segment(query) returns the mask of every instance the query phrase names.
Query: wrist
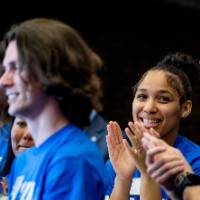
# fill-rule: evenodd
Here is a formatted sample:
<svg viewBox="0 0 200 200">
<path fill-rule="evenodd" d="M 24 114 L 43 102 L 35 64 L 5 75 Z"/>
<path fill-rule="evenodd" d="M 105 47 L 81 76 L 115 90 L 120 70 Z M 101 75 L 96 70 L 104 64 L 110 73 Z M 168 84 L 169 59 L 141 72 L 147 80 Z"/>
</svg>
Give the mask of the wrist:
<svg viewBox="0 0 200 200">
<path fill-rule="evenodd" d="M 152 177 L 145 173 L 146 174 L 141 174 L 141 184 L 145 185 L 149 185 L 153 186 L 154 185 L 155 186 L 160 184 L 156 183 Z"/>
<path fill-rule="evenodd" d="M 174 183 L 174 192 L 176 195 L 177 196 L 181 199 L 183 195 L 183 193 L 186 188 L 187 187 L 191 186 L 200 185 L 200 176 L 197 175 L 193 173 L 189 172 L 185 172 L 181 174 L 180 174 L 175 178 Z"/>
<path fill-rule="evenodd" d="M 122 177 L 121 177 L 117 175 L 115 178 L 115 182 L 117 182 L 123 185 L 126 185 L 131 183 L 132 181 L 132 177 L 128 177 L 130 178 L 126 177 L 127 178 Z"/>
</svg>

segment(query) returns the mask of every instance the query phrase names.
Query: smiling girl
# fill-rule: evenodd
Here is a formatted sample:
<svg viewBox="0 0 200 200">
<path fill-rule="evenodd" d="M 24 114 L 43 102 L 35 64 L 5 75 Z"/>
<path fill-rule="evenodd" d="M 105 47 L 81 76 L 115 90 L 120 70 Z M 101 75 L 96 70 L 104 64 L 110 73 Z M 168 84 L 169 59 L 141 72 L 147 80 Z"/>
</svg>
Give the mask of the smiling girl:
<svg viewBox="0 0 200 200">
<path fill-rule="evenodd" d="M 191 96 L 192 88 L 191 82 L 189 78 L 191 74 L 196 75 L 198 65 L 192 62 L 191 61 L 192 57 L 178 53 L 174 55 L 168 56 L 168 60 L 175 61 L 177 62 L 174 64 L 166 61 L 161 63 L 145 72 L 134 88 L 134 95 L 132 107 L 133 122 L 129 122 L 128 126 L 125 130 L 132 145 L 130 146 L 122 137 L 120 128 L 117 122 L 110 122 L 108 125 L 108 134 L 107 141 L 109 150 L 110 160 L 107 164 L 108 173 L 110 174 L 109 181 L 108 195 L 111 194 L 110 199 L 114 200 L 137 199 L 150 199 L 154 200 L 161 199 L 169 199 L 167 195 L 162 191 L 160 191 L 160 186 L 152 180 L 150 176 L 147 173 L 145 162 L 145 151 L 142 147 L 141 140 L 144 132 L 148 132 L 151 134 L 158 135 L 169 144 L 180 150 L 192 167 L 195 174 L 200 174 L 200 147 L 183 136 L 178 135 L 180 123 L 181 119 L 185 118 L 190 114 L 192 106 Z"/>
<path fill-rule="evenodd" d="M 11 130 L 11 136 L 9 144 L 11 143 L 5 167 L 5 173 L 8 174 L 10 170 L 11 165 L 15 156 L 17 156 L 22 152 L 35 145 L 34 141 L 30 133 L 26 122 L 23 118 L 19 117 L 15 117 L 13 120 Z M 6 178 L 3 178 L 1 182 L 2 192 L 2 199 L 4 199 L 7 195 L 7 183 Z"/>
<path fill-rule="evenodd" d="M 26 122 L 23 118 L 17 117 L 15 117 L 15 120 L 14 120 L 11 132 L 11 139 L 12 149 L 16 157 L 20 152 L 22 152 L 31 147 L 36 145 L 35 144 L 34 141 L 30 133 Z"/>
</svg>

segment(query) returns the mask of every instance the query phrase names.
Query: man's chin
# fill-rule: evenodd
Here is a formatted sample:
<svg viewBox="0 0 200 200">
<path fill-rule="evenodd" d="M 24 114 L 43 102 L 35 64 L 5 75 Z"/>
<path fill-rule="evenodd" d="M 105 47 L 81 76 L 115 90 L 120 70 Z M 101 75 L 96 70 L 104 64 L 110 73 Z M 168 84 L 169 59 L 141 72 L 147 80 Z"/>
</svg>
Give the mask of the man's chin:
<svg viewBox="0 0 200 200">
<path fill-rule="evenodd" d="M 11 116 L 16 116 L 15 112 L 11 109 L 9 107 L 8 112 L 8 114 Z"/>
<path fill-rule="evenodd" d="M 22 110 L 14 108 L 15 107 L 10 106 L 8 109 L 8 114 L 12 116 L 22 116 L 22 112 L 23 114 Z"/>
</svg>

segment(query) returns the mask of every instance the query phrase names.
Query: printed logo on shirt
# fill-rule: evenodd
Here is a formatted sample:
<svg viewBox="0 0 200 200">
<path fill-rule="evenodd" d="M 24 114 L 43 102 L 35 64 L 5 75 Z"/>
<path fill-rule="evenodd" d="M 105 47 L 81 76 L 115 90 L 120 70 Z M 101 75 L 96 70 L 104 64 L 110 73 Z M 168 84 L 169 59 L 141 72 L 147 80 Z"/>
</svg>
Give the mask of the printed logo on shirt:
<svg viewBox="0 0 200 200">
<path fill-rule="evenodd" d="M 129 200 L 138 200 L 140 195 L 140 191 L 141 179 L 139 176 L 138 178 L 134 178 L 133 177 L 130 191 L 129 195 L 130 194 Z M 162 200 L 166 200 L 168 199 L 162 198 Z"/>
<path fill-rule="evenodd" d="M 14 200 L 16 199 L 18 195 L 20 196 L 20 200 L 31 200 L 33 199 L 33 195 L 35 187 L 35 182 L 31 181 L 27 182 L 29 181 L 24 181 L 24 176 L 18 176 L 16 180 L 11 193 L 11 199 Z"/>
<path fill-rule="evenodd" d="M 96 142 L 97 141 L 97 137 L 96 136 L 92 136 L 91 139 L 92 142 Z"/>
<path fill-rule="evenodd" d="M 109 200 L 109 195 L 105 195 L 104 200 Z"/>
<path fill-rule="evenodd" d="M 133 177 L 130 191 L 130 195 L 140 195 L 140 189 L 141 179 L 139 178 L 134 178 Z"/>
</svg>

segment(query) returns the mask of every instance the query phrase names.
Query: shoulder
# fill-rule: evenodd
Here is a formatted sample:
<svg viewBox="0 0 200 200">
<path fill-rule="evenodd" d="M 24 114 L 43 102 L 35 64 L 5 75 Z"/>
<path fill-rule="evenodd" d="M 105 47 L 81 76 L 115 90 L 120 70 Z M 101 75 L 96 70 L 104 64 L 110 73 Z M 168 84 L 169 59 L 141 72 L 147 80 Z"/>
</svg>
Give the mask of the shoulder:
<svg viewBox="0 0 200 200">
<path fill-rule="evenodd" d="M 198 151 L 200 151 L 200 145 L 197 144 L 191 140 L 183 136 L 179 135 L 178 135 L 176 139 L 176 141 L 174 145 L 174 147 L 175 147 L 183 151 L 190 151 L 188 150 L 193 151 L 194 149 L 194 148 Z M 188 148 L 193 148 L 193 150 L 191 149 Z"/>
<path fill-rule="evenodd" d="M 53 142 L 52 146 L 49 150 L 48 154 L 51 154 L 50 163 L 54 165 L 55 164 L 60 162 L 64 165 L 66 165 L 72 167 L 73 164 L 75 168 L 78 168 L 74 165 L 82 165 L 82 163 L 89 166 L 95 166 L 95 168 L 99 168 L 102 166 L 103 160 L 103 159 L 99 151 L 94 143 L 90 141 L 90 140 L 81 129 L 76 128 L 78 127 L 73 127 L 70 132 L 66 130 L 66 132 L 57 137 L 58 140 Z"/>
<path fill-rule="evenodd" d="M 198 174 L 200 173 L 200 146 L 192 141 L 183 136 L 178 135 L 176 142 L 174 146 L 174 147 L 179 149 L 182 153 L 186 159 L 190 164 L 195 172 Z"/>
</svg>

